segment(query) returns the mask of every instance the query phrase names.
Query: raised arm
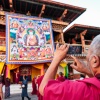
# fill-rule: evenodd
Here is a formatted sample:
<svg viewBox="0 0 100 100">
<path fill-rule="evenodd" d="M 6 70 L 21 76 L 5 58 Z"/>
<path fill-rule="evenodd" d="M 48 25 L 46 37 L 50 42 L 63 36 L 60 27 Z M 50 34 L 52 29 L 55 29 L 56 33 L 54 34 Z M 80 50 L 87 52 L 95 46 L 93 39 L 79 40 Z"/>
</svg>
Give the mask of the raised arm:
<svg viewBox="0 0 100 100">
<path fill-rule="evenodd" d="M 58 44 L 56 47 L 56 50 L 54 54 L 54 57 L 49 68 L 48 69 L 43 79 L 39 88 L 39 92 L 40 92 L 42 96 L 43 94 L 43 92 L 45 87 L 50 79 L 54 79 L 58 68 L 59 63 L 66 57 L 67 50 L 68 52 L 69 45 L 63 44 L 65 45 L 61 45 L 60 48 Z"/>
</svg>

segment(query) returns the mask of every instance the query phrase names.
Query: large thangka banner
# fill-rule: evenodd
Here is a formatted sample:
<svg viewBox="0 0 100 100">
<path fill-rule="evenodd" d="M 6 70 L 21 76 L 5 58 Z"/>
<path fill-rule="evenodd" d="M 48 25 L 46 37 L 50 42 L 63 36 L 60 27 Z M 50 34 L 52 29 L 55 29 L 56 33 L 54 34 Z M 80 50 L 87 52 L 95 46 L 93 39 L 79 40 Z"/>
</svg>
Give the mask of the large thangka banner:
<svg viewBox="0 0 100 100">
<path fill-rule="evenodd" d="M 54 49 L 53 40 L 51 25 L 51 24 L 50 20 L 45 19 L 41 19 L 34 17 L 36 18 L 24 17 L 13 15 L 6 15 L 6 49 L 7 47 L 6 51 L 7 59 L 6 58 L 7 63 L 22 64 L 32 64 L 37 63 L 50 62 L 53 56 Z"/>
</svg>

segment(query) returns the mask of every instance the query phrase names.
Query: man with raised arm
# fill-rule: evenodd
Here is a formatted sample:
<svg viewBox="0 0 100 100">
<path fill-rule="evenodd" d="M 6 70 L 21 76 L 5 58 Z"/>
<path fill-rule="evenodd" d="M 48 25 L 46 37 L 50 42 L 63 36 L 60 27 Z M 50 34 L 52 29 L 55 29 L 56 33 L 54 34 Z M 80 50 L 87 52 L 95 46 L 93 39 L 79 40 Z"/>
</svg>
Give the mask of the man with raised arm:
<svg viewBox="0 0 100 100">
<path fill-rule="evenodd" d="M 66 54 L 68 50 L 69 46 L 65 44 L 60 46 L 60 47 L 57 45 L 53 60 L 44 77 L 41 83 L 39 90 L 41 94 L 44 98 L 44 100 L 100 100 L 100 34 L 93 39 L 93 40 L 91 44 L 86 58 L 87 62 L 87 65 L 90 69 L 90 71 L 86 69 L 87 68 L 83 66 L 85 65 L 79 61 L 79 60 L 74 57 L 72 57 L 75 63 L 74 62 L 71 66 L 77 70 L 81 72 L 85 73 L 90 76 L 92 76 L 91 78 L 87 78 L 82 80 L 76 81 L 71 81 L 67 80 L 63 82 L 61 82 L 54 80 L 58 67 L 59 63 L 66 57 Z M 92 75 L 91 73 L 92 71 Z"/>
</svg>

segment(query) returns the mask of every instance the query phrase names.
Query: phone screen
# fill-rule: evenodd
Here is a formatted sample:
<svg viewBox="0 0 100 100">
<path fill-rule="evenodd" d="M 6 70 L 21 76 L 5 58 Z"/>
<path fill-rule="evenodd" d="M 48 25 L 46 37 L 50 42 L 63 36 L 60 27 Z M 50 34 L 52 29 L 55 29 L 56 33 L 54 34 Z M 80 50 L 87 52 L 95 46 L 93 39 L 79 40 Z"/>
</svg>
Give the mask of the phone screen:
<svg viewBox="0 0 100 100">
<path fill-rule="evenodd" d="M 74 45 L 76 46 L 71 45 L 70 44 L 69 49 L 67 53 L 68 54 L 82 54 L 82 46 L 78 46 Z"/>
</svg>

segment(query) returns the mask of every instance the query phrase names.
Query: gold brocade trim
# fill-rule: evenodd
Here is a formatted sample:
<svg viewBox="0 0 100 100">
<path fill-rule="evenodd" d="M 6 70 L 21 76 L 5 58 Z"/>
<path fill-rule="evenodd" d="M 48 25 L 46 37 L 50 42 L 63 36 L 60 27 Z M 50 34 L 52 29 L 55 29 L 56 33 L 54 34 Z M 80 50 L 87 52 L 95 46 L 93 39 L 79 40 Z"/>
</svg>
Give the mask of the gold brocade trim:
<svg viewBox="0 0 100 100">
<path fill-rule="evenodd" d="M 0 51 L 6 51 L 6 46 L 0 46 Z"/>
</svg>

